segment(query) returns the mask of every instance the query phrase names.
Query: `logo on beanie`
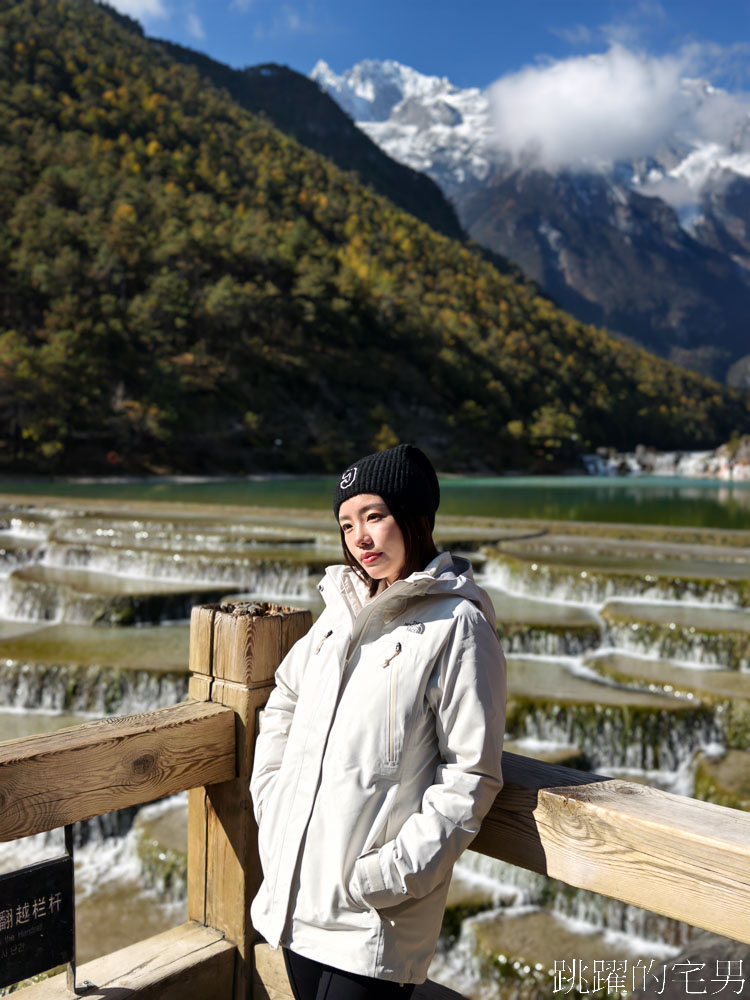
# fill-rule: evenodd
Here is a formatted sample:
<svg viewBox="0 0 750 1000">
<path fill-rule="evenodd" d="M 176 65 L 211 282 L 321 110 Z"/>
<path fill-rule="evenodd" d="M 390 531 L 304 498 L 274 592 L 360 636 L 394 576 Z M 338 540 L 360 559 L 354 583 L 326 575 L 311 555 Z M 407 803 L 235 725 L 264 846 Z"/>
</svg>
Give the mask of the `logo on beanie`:
<svg viewBox="0 0 750 1000">
<path fill-rule="evenodd" d="M 341 489 L 347 489 L 352 485 L 355 479 L 357 471 L 357 467 L 355 466 L 345 472 L 341 479 L 340 486 Z"/>
</svg>

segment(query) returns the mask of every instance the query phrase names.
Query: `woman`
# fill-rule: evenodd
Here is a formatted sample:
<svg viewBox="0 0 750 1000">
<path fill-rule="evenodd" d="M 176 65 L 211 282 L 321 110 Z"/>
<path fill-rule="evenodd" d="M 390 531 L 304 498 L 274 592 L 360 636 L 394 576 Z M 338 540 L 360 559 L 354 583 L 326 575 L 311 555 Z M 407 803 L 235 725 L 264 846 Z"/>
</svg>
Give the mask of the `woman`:
<svg viewBox="0 0 750 1000">
<path fill-rule="evenodd" d="M 496 636 L 494 612 L 487 594 L 474 583 L 469 562 L 436 550 L 431 536 L 440 495 L 436 473 L 424 453 L 410 444 L 365 457 L 345 471 L 335 491 L 334 510 L 339 522 L 346 566 L 328 567 L 319 589 L 327 606 L 309 633 L 293 647 L 278 669 L 257 742 L 251 784 L 264 880 L 251 908 L 252 923 L 273 948 L 281 944 L 296 1000 L 353 1000 L 410 996 L 415 984 L 423 982 L 436 947 L 453 865 L 473 838 L 501 786 L 501 755 L 505 713 L 505 662 Z"/>
</svg>

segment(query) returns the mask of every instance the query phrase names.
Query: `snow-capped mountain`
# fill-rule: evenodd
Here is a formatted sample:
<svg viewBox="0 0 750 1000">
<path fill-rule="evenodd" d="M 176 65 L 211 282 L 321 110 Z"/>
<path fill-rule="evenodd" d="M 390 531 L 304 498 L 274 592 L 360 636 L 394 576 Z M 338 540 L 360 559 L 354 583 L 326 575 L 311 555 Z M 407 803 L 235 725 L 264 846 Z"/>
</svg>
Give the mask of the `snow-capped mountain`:
<svg viewBox="0 0 750 1000">
<path fill-rule="evenodd" d="M 489 176 L 493 160 L 493 129 L 490 122 L 488 97 L 477 88 L 461 89 L 452 85 L 448 79 L 425 75 L 394 61 L 364 60 L 340 76 L 336 74 L 320 59 L 310 75 L 388 155 L 400 162 L 431 176 L 450 197 L 460 190 L 480 184 Z"/>
<path fill-rule="evenodd" d="M 744 385 L 750 365 L 740 361 L 750 350 L 747 316 L 750 306 L 750 112 L 703 80 L 680 81 L 682 113 L 655 153 L 594 168 L 575 163 L 556 169 L 542 166 L 532 152 L 512 156 L 494 122 L 491 92 L 456 87 L 445 77 L 427 76 L 394 61 L 365 60 L 339 75 L 321 60 L 310 75 L 390 157 L 432 177 L 456 206 L 461 222 L 473 239 L 513 260 L 572 313 L 630 337 L 683 364 Z"/>
</svg>

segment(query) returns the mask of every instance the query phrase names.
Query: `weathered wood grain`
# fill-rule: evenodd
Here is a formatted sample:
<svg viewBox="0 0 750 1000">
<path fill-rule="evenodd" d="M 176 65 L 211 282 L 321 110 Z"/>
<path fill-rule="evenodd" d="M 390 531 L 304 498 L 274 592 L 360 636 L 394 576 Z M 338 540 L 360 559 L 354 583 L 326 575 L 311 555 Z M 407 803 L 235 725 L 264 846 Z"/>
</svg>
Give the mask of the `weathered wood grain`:
<svg viewBox="0 0 750 1000">
<path fill-rule="evenodd" d="M 193 607 L 191 614 L 190 627 L 189 660 L 189 668 L 191 675 L 199 674 L 211 676 L 212 672 L 213 638 L 214 622 L 217 609 L 215 605 Z"/>
<path fill-rule="evenodd" d="M 215 677 L 253 687 L 265 685 L 270 682 L 281 660 L 281 643 L 282 621 L 281 616 L 277 615 L 259 617 L 218 614 L 215 627 L 214 670 Z"/>
<path fill-rule="evenodd" d="M 294 1000 L 292 991 L 288 979 L 281 949 L 273 949 L 265 942 L 259 942 L 254 945 L 253 951 L 254 957 L 252 986 L 252 994 L 253 1000 Z"/>
<path fill-rule="evenodd" d="M 281 949 L 271 949 L 266 942 L 258 942 L 254 946 L 253 1000 L 294 1000 L 293 995 L 288 979 Z M 465 1000 L 460 994 L 440 984 L 428 980 L 423 984 L 419 985 L 412 995 L 413 1000 Z"/>
<path fill-rule="evenodd" d="M 250 771 L 247 752 L 239 755 L 239 774 L 237 778 L 208 788 L 206 799 L 206 865 L 205 922 L 221 930 L 238 945 L 240 957 L 249 954 L 252 932 L 249 922 L 249 907 L 262 878 L 257 853 L 257 830 L 249 790 Z M 217 680 L 214 685 L 214 697 L 235 711 L 238 746 L 245 747 L 247 740 L 247 731 L 253 727 L 256 703 L 267 698 L 267 692 Z"/>
<path fill-rule="evenodd" d="M 207 834 L 206 811 L 208 807 L 206 786 L 188 790 L 187 844 L 187 919 L 206 924 L 206 881 L 207 873 L 206 862 Z"/>
<path fill-rule="evenodd" d="M 281 620 L 282 624 L 281 635 L 281 646 L 279 662 L 283 659 L 294 644 L 310 631 L 312 623 L 312 614 L 308 611 L 297 611 L 293 614 L 284 614 Z M 268 678 L 269 682 L 273 682 L 273 673 Z"/>
<path fill-rule="evenodd" d="M 190 921 L 166 932 L 92 961 L 78 968 L 77 981 L 89 980 L 96 988 L 84 993 L 88 1000 L 127 1000 L 135 995 L 142 1000 L 231 1000 L 235 947 L 215 929 Z M 65 972 L 23 989 L 24 1000 L 70 1000 L 72 995 L 67 989 Z"/>
<path fill-rule="evenodd" d="M 311 614 L 272 607 L 263 615 L 250 615 L 241 607 L 195 609 L 191 621 L 191 663 L 198 671 L 191 676 L 190 691 L 232 710 L 234 715 L 236 758 L 233 779 L 191 793 L 189 800 L 188 831 L 188 916 L 218 929 L 237 945 L 234 990 L 236 1000 L 246 997 L 250 986 L 251 947 L 256 935 L 249 921 L 249 906 L 260 885 L 262 875 L 257 849 L 257 830 L 249 790 L 258 713 L 272 690 L 274 673 L 290 646 L 310 628 Z"/>
<path fill-rule="evenodd" d="M 198 674 L 194 674 L 190 677 L 188 689 L 188 695 L 190 699 L 198 701 L 211 701 L 211 685 L 212 681 L 210 677 Z"/>
<path fill-rule="evenodd" d="M 206 819 L 207 793 L 205 786 L 189 790 L 188 797 L 187 845 L 187 919 L 206 924 L 206 849 L 207 827 Z M 214 620 L 217 608 L 212 605 L 193 608 L 191 613 L 189 659 L 190 671 L 189 696 L 197 700 L 211 701 Z"/>
<path fill-rule="evenodd" d="M 0 842 L 23 837 L 128 806 L 149 801 L 199 785 L 226 780 L 234 775 L 235 763 L 234 719 L 231 713 L 217 705 L 201 702 L 189 702 L 141 714 L 101 720 L 50 733 L 0 743 Z"/>
<path fill-rule="evenodd" d="M 504 758 L 505 783 L 471 848 L 515 864 L 697 926 L 750 944 L 750 818 L 749 814 L 629 782 L 606 778 L 505 753 Z"/>
</svg>

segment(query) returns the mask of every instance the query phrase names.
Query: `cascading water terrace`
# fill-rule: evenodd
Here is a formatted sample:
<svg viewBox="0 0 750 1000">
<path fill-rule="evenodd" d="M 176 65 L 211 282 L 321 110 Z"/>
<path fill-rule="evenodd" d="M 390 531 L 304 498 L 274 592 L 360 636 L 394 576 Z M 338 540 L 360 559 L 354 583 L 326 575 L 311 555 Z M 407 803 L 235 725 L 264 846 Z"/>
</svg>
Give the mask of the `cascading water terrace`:
<svg viewBox="0 0 750 1000">
<path fill-rule="evenodd" d="M 24 539 L 11 538 L 7 537 L 0 538 L 0 577 L 6 577 L 17 569 L 34 561 L 39 546 Z"/>
<path fill-rule="evenodd" d="M 625 566 L 604 572 L 595 566 L 565 566 L 545 563 L 541 554 L 538 560 L 524 561 L 504 554 L 493 553 L 487 560 L 483 569 L 483 578 L 488 586 L 527 596 L 542 597 L 558 602 L 578 601 L 591 605 L 602 605 L 611 598 L 639 599 L 645 601 L 687 601 L 702 605 L 726 607 L 748 607 L 750 603 L 750 588 L 747 579 L 719 578 L 681 577 L 678 572 L 660 575 L 653 572 L 654 562 L 648 565 L 643 562 L 632 572 L 624 572 Z"/>
<path fill-rule="evenodd" d="M 619 574 L 549 567 L 535 561 L 517 568 L 515 560 L 490 559 L 483 568 L 482 581 L 499 592 L 504 592 L 515 600 L 532 599 L 539 603 L 540 595 L 552 605 L 584 602 L 600 624 L 594 639 L 590 629 L 563 630 L 555 626 L 544 628 L 535 623 L 526 627 L 502 626 L 510 653 L 528 653 L 568 655 L 589 651 L 599 646 L 636 652 L 658 658 L 726 669 L 750 670 L 750 612 L 746 604 L 750 589 L 750 580 L 696 582 L 689 577 L 657 579 L 652 573 L 625 577 L 625 591 L 617 589 L 622 579 Z M 554 576 L 556 581 L 553 587 L 547 585 Z"/>
<path fill-rule="evenodd" d="M 506 732 L 514 739 L 532 738 L 543 743 L 567 742 L 581 747 L 593 770 L 608 772 L 608 768 L 628 768 L 634 773 L 655 770 L 676 773 L 690 761 L 697 750 L 721 740 L 721 728 L 708 708 L 687 703 L 684 707 L 660 708 L 656 706 L 636 707 L 628 706 L 559 704 L 539 702 L 535 703 L 511 699 Z"/>
<path fill-rule="evenodd" d="M 266 599 L 315 601 L 314 577 L 330 559 L 326 545 L 320 546 L 320 531 L 291 531 L 272 525 L 207 521 L 201 518 L 173 520 L 91 516 L 88 511 L 65 511 L 63 516 L 42 518 L 33 513 L 23 514 L 15 504 L 2 522 L 7 527 L 0 535 L 0 620 L 82 623 L 124 620 L 149 621 L 187 617 L 191 604 L 200 602 L 200 591 L 204 591 L 204 600 L 213 600 L 222 592 L 241 592 Z M 180 592 L 189 599 L 185 604 L 165 599 Z M 148 610 L 144 610 L 145 595 L 152 597 Z M 156 606 L 163 597 L 163 614 Z"/>
<path fill-rule="evenodd" d="M 744 631 L 700 629 L 693 625 L 687 626 L 671 622 L 659 624 L 650 621 L 609 621 L 606 635 L 607 645 L 614 648 L 672 661 L 678 661 L 701 668 L 711 667 L 750 671 L 750 634 Z"/>
<path fill-rule="evenodd" d="M 186 673 L 134 670 L 65 664 L 59 665 L 44 665 L 21 663 L 11 660 L 0 660 L 0 705 L 26 709 L 37 709 L 49 712 L 71 712 L 99 717 L 114 714 L 135 714 L 174 704 L 185 699 L 188 692 L 188 677 Z"/>
<path fill-rule="evenodd" d="M 554 657 L 580 656 L 588 651 L 597 649 L 601 641 L 601 630 L 593 625 L 578 627 L 569 627 L 553 625 L 547 626 L 534 624 L 524 625 L 507 625 L 499 624 L 498 631 L 506 655 L 529 654 Z"/>
<path fill-rule="evenodd" d="M 595 927 L 623 932 L 638 938 L 660 941 L 675 946 L 684 944 L 690 937 L 690 929 L 683 923 L 590 891 L 577 888 L 517 866 L 469 850 L 462 855 L 456 869 L 459 876 L 470 879 L 478 877 L 486 886 L 513 905 L 542 906 L 550 904 L 556 912 Z"/>
<path fill-rule="evenodd" d="M 158 550 L 119 549 L 95 546 L 71 546 L 52 543 L 48 548 L 44 562 L 48 567 L 85 570 L 89 572 L 138 579 L 212 585 L 218 584 L 236 588 L 296 596 L 306 593 L 309 570 L 305 565 L 286 565 L 272 560 L 264 550 L 256 556 L 221 554 L 185 551 L 171 553 Z"/>
<path fill-rule="evenodd" d="M 698 546 L 690 559 L 671 541 L 662 554 L 653 539 L 614 546 L 608 538 L 567 538 L 559 527 L 554 535 L 484 547 L 480 528 L 453 524 L 451 531 L 481 567 L 480 582 L 491 590 L 509 668 L 508 737 L 521 741 L 514 751 L 692 795 L 697 758 L 704 760 L 701 794 L 742 802 L 743 790 L 730 787 L 750 740 L 750 699 L 745 687 L 750 629 L 750 559 L 735 550 L 723 560 L 716 546 Z M 325 564 L 341 561 L 331 514 L 267 511 L 221 517 L 215 513 L 113 509 L 56 505 L 53 511 L 15 503 L 0 516 L 0 650 L 0 723 L 17 736 L 54 723 L 40 713 L 77 713 L 75 718 L 138 712 L 180 701 L 187 694 L 187 625 L 164 624 L 188 616 L 190 604 L 220 600 L 237 592 L 285 603 L 314 603 L 316 582 Z M 647 956 L 684 943 L 691 931 L 682 924 L 478 855 L 465 854 L 457 870 L 457 917 L 467 931 L 442 958 L 455 966 L 467 995 L 479 998 L 489 979 L 484 957 L 501 941 L 513 938 L 519 951 L 506 954 L 508 968 L 527 965 L 524 942 L 531 936 L 542 951 L 558 932 L 585 948 L 593 932 L 627 934 Z M 106 911 L 123 886 L 146 903 L 154 889 L 134 888 L 135 871 L 147 866 L 152 883 L 181 896 L 179 844 L 167 843 L 158 816 L 173 809 L 168 802 L 143 818 L 142 831 L 112 829 L 99 844 L 99 855 L 122 867 L 122 883 L 111 879 L 101 901 Z M 493 1000 L 513 990 L 502 977 L 490 982 Z M 534 1000 L 547 1000 L 549 981 L 542 980 Z M 498 538 L 511 532 L 489 524 L 487 537 Z M 718 766 L 730 747 L 731 767 Z M 85 863 L 97 871 L 95 849 Z"/>
<path fill-rule="evenodd" d="M 45 622 L 63 622 L 84 623 L 93 622 L 101 610 L 103 602 L 96 594 L 78 592 L 67 586 L 22 575 L 18 572 L 12 572 L 0 584 L 0 617 L 8 621 Z"/>
</svg>

